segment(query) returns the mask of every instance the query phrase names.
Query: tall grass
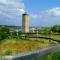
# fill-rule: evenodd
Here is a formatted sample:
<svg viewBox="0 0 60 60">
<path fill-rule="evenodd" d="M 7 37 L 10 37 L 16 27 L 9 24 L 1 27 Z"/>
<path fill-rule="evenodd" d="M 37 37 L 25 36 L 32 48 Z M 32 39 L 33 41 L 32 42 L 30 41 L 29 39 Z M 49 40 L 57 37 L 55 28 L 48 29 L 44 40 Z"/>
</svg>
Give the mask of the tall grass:
<svg viewBox="0 0 60 60">
<path fill-rule="evenodd" d="M 36 41 L 27 40 L 15 39 L 4 39 L 6 40 L 2 40 L 0 43 L 0 55 L 10 55 L 14 54 L 18 53 L 16 54 L 23 52 L 29 51 L 42 48 L 47 47 L 53 44 L 53 43 L 42 42 Z"/>
</svg>

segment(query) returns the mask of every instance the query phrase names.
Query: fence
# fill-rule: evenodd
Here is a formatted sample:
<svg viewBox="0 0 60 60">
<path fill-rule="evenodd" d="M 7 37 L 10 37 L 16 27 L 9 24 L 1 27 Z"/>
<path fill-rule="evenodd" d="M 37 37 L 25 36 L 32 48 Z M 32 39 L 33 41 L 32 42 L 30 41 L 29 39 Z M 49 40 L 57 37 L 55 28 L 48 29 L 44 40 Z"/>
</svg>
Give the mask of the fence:
<svg viewBox="0 0 60 60">
<path fill-rule="evenodd" d="M 41 39 L 46 39 L 46 40 L 49 40 L 49 43 L 50 41 L 56 41 L 56 42 L 60 42 L 60 39 L 59 40 L 54 38 L 51 38 L 52 35 L 59 35 L 60 36 L 60 34 L 55 34 L 55 33 L 50 34 L 50 33 L 20 33 L 21 37 L 24 38 L 26 40 L 26 39 L 30 39 L 31 38 L 31 39 L 37 40 L 40 39 L 41 40 Z M 59 38 L 60 38 L 60 37 Z"/>
</svg>

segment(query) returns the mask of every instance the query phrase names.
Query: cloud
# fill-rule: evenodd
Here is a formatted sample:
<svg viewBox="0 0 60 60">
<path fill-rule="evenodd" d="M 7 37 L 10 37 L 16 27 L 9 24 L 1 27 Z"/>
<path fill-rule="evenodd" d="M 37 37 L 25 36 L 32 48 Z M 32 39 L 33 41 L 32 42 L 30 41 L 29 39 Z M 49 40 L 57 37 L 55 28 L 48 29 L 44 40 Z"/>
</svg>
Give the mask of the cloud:
<svg viewBox="0 0 60 60">
<path fill-rule="evenodd" d="M 7 3 L 7 0 L 0 0 L 0 3 Z"/>
<path fill-rule="evenodd" d="M 4 15 L 2 16 L 5 17 L 12 19 L 18 18 L 21 14 L 25 12 L 25 6 L 23 2 L 21 1 L 23 0 L 0 0 L 0 15 Z"/>
<path fill-rule="evenodd" d="M 60 16 L 60 7 L 55 7 L 57 8 L 53 8 L 49 10 L 47 10 L 48 14 L 54 16 Z"/>
<path fill-rule="evenodd" d="M 39 14 L 35 14 L 37 13 L 33 14 L 35 13 L 31 13 L 30 16 L 31 17 L 35 19 L 43 17 Z"/>
<path fill-rule="evenodd" d="M 50 17 L 60 17 L 60 7 L 55 7 L 57 8 L 53 8 L 48 10 L 43 11 L 39 11 L 39 13 L 34 13 L 30 14 L 31 17 L 35 19 L 39 18 L 42 19 Z"/>
<path fill-rule="evenodd" d="M 25 13 L 25 10 L 23 9 L 19 9 L 20 13 L 21 14 Z"/>
</svg>

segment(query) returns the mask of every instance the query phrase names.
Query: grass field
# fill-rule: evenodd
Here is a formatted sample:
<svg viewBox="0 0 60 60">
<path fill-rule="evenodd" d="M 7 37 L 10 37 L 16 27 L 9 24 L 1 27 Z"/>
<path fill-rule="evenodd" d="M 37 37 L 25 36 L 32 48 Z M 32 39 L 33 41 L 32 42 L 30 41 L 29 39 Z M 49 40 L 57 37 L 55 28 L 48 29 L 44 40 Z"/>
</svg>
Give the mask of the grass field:
<svg viewBox="0 0 60 60">
<path fill-rule="evenodd" d="M 3 55 L 10 55 L 17 54 L 23 52 L 29 51 L 42 48 L 47 47 L 55 44 L 51 42 L 49 43 L 50 42 L 46 43 L 48 42 L 43 42 L 35 41 L 27 40 L 15 39 L 6 39 L 1 41 L 0 42 L 0 53 L 1 57 Z"/>
<path fill-rule="evenodd" d="M 39 37 L 41 37 L 52 38 L 58 40 L 60 40 L 60 35 L 58 34 L 38 34 L 38 38 Z M 31 34 L 30 37 L 36 37 L 37 35 L 37 34 Z"/>
</svg>

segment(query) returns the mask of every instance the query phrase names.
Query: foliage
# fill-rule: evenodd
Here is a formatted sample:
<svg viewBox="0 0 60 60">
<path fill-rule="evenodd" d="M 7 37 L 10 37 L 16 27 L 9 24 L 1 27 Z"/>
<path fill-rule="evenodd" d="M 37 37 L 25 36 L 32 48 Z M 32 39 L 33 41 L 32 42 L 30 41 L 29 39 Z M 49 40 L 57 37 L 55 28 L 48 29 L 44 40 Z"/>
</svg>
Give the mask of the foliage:
<svg viewBox="0 0 60 60">
<path fill-rule="evenodd" d="M 38 30 L 40 33 L 48 33 L 52 30 L 51 29 L 50 27 L 45 27 Z"/>
<path fill-rule="evenodd" d="M 54 33 L 60 33 L 60 25 L 55 25 L 51 27 L 43 27 L 38 30 L 38 31 L 42 33 L 43 32 L 44 33 L 48 33 L 52 31 Z"/>
<path fill-rule="evenodd" d="M 44 57 L 42 60 L 60 60 L 60 51 L 56 51 L 58 52 L 54 52 L 49 55 Z"/>
<path fill-rule="evenodd" d="M 56 25 L 52 27 L 51 30 L 52 32 L 56 32 L 60 33 L 60 26 L 58 25 Z"/>
<path fill-rule="evenodd" d="M 50 55 L 53 59 L 51 60 L 60 60 L 60 51 L 56 52 L 55 52 Z"/>
<path fill-rule="evenodd" d="M 0 40 L 7 38 L 8 38 L 9 34 L 9 29 L 6 27 L 0 27 Z"/>
</svg>

